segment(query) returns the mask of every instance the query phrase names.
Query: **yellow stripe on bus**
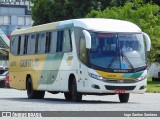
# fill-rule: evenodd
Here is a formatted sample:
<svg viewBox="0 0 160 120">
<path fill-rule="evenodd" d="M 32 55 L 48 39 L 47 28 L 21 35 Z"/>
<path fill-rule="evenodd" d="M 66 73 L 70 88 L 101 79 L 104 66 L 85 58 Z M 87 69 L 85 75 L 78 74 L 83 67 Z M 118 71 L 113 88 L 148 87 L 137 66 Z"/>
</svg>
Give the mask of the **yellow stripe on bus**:
<svg viewBox="0 0 160 120">
<path fill-rule="evenodd" d="M 121 73 L 113 73 L 107 72 L 96 70 L 97 73 L 101 76 L 105 78 L 116 78 L 114 79 L 118 78 L 117 79 L 122 77 L 124 75 Z"/>
</svg>

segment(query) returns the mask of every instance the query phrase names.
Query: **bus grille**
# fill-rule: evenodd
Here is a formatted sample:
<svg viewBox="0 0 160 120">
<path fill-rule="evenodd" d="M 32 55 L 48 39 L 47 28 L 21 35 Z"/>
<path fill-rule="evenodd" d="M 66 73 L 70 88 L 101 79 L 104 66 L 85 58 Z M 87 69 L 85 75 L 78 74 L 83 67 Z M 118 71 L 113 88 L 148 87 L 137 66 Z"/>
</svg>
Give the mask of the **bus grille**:
<svg viewBox="0 0 160 120">
<path fill-rule="evenodd" d="M 134 90 L 136 86 L 111 86 L 105 85 L 105 88 L 108 90 Z"/>
<path fill-rule="evenodd" d="M 121 84 L 126 83 L 135 83 L 139 81 L 133 80 L 107 80 L 104 82 L 111 83 L 123 83 Z"/>
</svg>

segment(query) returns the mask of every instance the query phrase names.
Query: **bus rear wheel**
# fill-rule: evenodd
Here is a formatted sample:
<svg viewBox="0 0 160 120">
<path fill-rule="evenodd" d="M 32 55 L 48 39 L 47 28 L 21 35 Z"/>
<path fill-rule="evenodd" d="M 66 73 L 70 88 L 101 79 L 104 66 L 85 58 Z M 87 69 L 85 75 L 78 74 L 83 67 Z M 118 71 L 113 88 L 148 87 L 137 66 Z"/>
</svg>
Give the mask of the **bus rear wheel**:
<svg viewBox="0 0 160 120">
<path fill-rule="evenodd" d="M 119 94 L 119 99 L 121 103 L 127 103 L 129 99 L 129 93 L 125 93 L 123 94 Z"/>
<path fill-rule="evenodd" d="M 82 94 L 77 91 L 77 85 L 75 77 L 72 81 L 70 91 L 71 96 L 72 100 L 72 101 L 76 102 L 80 102 L 82 99 Z"/>
<path fill-rule="evenodd" d="M 33 90 L 32 79 L 33 78 L 29 77 L 27 83 L 27 95 L 29 99 L 43 99 L 45 94 L 45 91 L 39 91 Z"/>
</svg>

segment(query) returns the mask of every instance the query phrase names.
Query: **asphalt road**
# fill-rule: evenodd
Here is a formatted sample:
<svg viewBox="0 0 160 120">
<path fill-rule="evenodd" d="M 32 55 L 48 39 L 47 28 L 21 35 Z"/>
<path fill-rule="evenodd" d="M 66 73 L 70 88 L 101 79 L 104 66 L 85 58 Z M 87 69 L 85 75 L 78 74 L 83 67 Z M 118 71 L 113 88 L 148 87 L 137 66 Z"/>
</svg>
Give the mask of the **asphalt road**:
<svg viewBox="0 0 160 120">
<path fill-rule="evenodd" d="M 83 101 L 81 102 L 73 102 L 67 101 L 64 99 L 64 95 L 62 93 L 58 94 L 53 94 L 46 92 L 45 97 L 45 98 L 40 100 L 36 99 L 28 99 L 26 93 L 26 91 L 21 91 L 13 89 L 0 88 L 0 111 L 160 111 L 160 93 L 155 93 L 135 94 L 131 94 L 130 99 L 128 103 L 120 103 L 117 95 L 107 96 L 95 96 L 91 95 L 83 96 Z"/>
</svg>

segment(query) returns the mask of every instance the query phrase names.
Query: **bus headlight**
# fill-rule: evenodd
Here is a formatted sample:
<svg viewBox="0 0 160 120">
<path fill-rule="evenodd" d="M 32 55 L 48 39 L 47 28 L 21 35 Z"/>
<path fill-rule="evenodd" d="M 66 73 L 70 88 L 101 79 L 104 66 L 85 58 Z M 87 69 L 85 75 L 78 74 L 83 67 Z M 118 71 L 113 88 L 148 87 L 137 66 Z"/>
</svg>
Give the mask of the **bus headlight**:
<svg viewBox="0 0 160 120">
<path fill-rule="evenodd" d="M 96 75 L 92 73 L 88 73 L 90 77 L 91 77 L 98 80 L 103 80 L 103 77 L 102 77 L 98 75 Z"/>
<path fill-rule="evenodd" d="M 140 81 L 146 79 L 147 77 L 147 75 L 143 75 L 138 78 L 136 80 Z"/>
</svg>

